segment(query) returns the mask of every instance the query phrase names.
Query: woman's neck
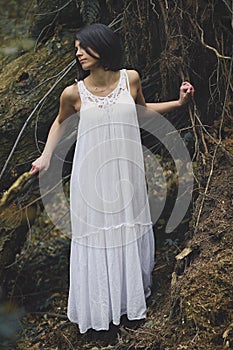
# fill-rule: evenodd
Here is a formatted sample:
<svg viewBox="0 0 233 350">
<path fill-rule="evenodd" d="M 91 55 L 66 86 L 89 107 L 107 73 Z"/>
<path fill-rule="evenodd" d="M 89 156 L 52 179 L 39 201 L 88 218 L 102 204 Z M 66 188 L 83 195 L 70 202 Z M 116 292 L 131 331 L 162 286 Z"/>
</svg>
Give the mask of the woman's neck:
<svg viewBox="0 0 233 350">
<path fill-rule="evenodd" d="M 105 69 L 101 67 L 100 67 L 93 70 L 91 70 L 89 75 L 86 79 L 86 80 L 89 84 L 90 85 L 94 85 L 95 87 L 104 88 L 108 86 L 110 86 L 117 82 L 119 79 L 120 72 L 118 71 L 103 70 Z"/>
</svg>

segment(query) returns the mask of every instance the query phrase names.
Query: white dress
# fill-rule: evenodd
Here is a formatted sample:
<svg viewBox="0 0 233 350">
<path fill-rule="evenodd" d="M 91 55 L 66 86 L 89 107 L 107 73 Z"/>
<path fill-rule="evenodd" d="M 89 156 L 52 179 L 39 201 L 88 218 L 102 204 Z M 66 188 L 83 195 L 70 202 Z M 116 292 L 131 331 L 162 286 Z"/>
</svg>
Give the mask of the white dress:
<svg viewBox="0 0 233 350">
<path fill-rule="evenodd" d="M 129 320 L 142 319 L 146 317 L 146 297 L 150 296 L 151 274 L 154 263 L 154 239 L 145 179 L 144 161 L 142 147 L 135 103 L 129 91 L 128 76 L 126 70 L 122 69 L 117 87 L 107 97 L 97 97 L 88 91 L 83 81 L 78 81 L 78 88 L 81 99 L 80 121 L 78 127 L 78 133 L 71 178 L 70 191 L 72 237 L 70 259 L 70 283 L 67 314 L 70 321 L 78 324 L 81 333 L 85 333 L 90 328 L 97 330 L 108 330 L 110 321 L 119 326 L 121 315 L 126 314 Z"/>
</svg>

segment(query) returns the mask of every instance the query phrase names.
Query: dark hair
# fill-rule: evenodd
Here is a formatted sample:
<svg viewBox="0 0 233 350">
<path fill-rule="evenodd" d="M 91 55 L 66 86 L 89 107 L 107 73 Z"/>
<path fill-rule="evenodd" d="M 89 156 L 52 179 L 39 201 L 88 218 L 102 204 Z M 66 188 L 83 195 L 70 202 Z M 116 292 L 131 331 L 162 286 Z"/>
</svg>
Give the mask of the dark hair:
<svg viewBox="0 0 233 350">
<path fill-rule="evenodd" d="M 96 23 L 84 27 L 75 34 L 75 40 L 79 40 L 80 44 L 86 51 L 90 55 L 95 58 L 96 58 L 88 49 L 88 47 L 92 49 L 97 52 L 100 56 L 99 60 L 101 64 L 105 69 L 109 70 L 116 71 L 122 68 L 123 52 L 121 40 L 118 34 L 116 33 L 106 25 L 98 23 Z M 82 69 L 80 64 L 77 59 L 78 69 L 81 75 L 86 75 Z"/>
</svg>

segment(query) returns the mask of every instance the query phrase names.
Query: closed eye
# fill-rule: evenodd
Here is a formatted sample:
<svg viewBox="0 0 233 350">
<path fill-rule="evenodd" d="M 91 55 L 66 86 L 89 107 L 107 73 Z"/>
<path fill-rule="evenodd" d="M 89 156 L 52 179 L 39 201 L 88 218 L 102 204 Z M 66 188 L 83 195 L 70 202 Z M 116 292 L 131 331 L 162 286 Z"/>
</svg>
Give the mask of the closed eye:
<svg viewBox="0 0 233 350">
<path fill-rule="evenodd" d="M 78 50 L 85 51 L 85 49 L 83 48 L 84 47 L 79 44 L 78 46 L 75 46 L 75 54 L 76 54 Z"/>
</svg>

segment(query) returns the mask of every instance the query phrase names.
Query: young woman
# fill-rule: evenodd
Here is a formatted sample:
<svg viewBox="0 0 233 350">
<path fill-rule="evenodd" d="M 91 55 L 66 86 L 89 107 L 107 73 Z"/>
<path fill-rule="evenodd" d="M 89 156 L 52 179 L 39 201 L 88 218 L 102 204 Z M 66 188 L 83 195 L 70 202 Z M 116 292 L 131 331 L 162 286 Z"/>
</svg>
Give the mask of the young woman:
<svg viewBox="0 0 233 350">
<path fill-rule="evenodd" d="M 80 332 L 84 333 L 90 328 L 97 330 L 108 330 L 111 321 L 117 326 L 120 322 L 121 315 L 126 314 L 129 320 L 142 319 L 146 317 L 146 298 L 151 294 L 151 274 L 154 262 L 154 240 L 146 187 L 142 148 L 135 104 L 160 113 L 167 113 L 186 104 L 195 91 L 189 82 L 183 82 L 180 88 L 179 100 L 160 103 L 146 103 L 142 92 L 139 75 L 135 70 L 122 69 L 122 49 L 118 35 L 108 27 L 102 24 L 93 24 L 80 30 L 76 36 L 75 47 L 78 66 L 85 78 L 64 89 L 61 95 L 59 113 L 52 126 L 42 155 L 32 163 L 31 175 L 39 171 L 41 175 L 48 170 L 53 152 L 64 131 L 63 121 L 80 110 L 80 120 L 72 170 L 70 189 L 72 240 L 70 260 L 70 285 L 68 301 L 68 318 L 79 325 Z"/>
</svg>

